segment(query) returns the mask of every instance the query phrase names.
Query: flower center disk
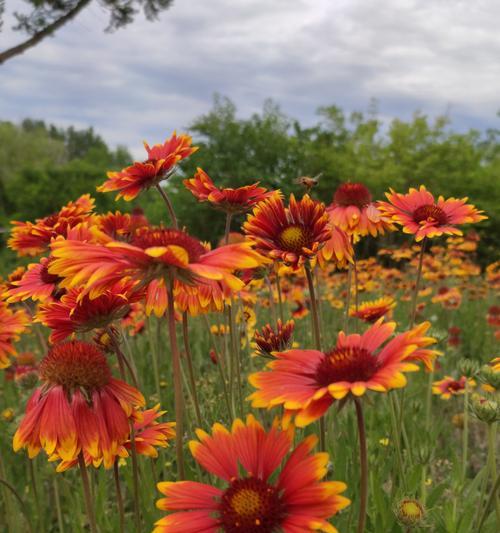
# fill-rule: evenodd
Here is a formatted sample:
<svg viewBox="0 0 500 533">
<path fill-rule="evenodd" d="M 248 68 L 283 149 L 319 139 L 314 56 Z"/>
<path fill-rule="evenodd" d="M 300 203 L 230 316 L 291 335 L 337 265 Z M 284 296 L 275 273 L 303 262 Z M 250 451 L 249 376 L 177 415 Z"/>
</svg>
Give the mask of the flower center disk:
<svg viewBox="0 0 500 533">
<path fill-rule="evenodd" d="M 428 205 L 423 205 L 419 207 L 414 211 L 413 216 L 414 221 L 419 224 L 422 222 L 434 222 L 440 225 L 444 225 L 448 223 L 448 218 L 445 212 L 439 207 L 435 205 L 430 204 Z"/>
<path fill-rule="evenodd" d="M 334 203 L 343 206 L 356 206 L 361 208 L 371 203 L 372 199 L 371 193 L 366 186 L 361 183 L 344 183 L 338 187 L 334 195 Z"/>
<path fill-rule="evenodd" d="M 377 361 L 375 357 L 365 349 L 356 347 L 346 347 L 336 348 L 324 355 L 316 370 L 315 379 L 320 386 L 324 387 L 336 382 L 345 381 L 351 383 L 359 381 L 367 381 L 373 376 L 377 369 Z"/>
<path fill-rule="evenodd" d="M 282 248 L 287 251 L 299 254 L 301 254 L 304 247 L 308 248 L 310 238 L 308 233 L 302 226 L 294 225 L 286 228 L 279 234 L 279 243 Z"/>
<path fill-rule="evenodd" d="M 105 355 L 98 347 L 89 343 L 77 341 L 71 341 L 54 346 L 40 364 L 40 377 L 52 384 L 63 386 L 68 392 L 80 388 L 90 391 L 104 387 L 111 380 L 111 373 Z"/>
<path fill-rule="evenodd" d="M 285 508 L 277 489 L 264 481 L 256 478 L 251 477 L 244 479 L 238 479 L 234 481 L 222 496 L 219 509 L 220 515 L 220 522 L 225 532 L 230 533 L 273 533 L 277 531 L 285 515 Z"/>
</svg>

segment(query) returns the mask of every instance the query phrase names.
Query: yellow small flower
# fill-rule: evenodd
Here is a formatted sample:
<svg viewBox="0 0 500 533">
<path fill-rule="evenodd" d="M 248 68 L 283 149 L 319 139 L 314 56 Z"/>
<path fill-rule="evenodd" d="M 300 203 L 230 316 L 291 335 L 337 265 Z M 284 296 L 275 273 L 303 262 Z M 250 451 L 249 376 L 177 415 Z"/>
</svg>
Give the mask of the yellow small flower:
<svg viewBox="0 0 500 533">
<path fill-rule="evenodd" d="M 1 413 L 1 418 L 6 421 L 11 421 L 14 417 L 14 410 L 11 408 L 5 408 Z"/>
<path fill-rule="evenodd" d="M 388 446 L 390 442 L 389 438 L 383 438 L 379 440 L 379 444 L 386 447 Z"/>
</svg>

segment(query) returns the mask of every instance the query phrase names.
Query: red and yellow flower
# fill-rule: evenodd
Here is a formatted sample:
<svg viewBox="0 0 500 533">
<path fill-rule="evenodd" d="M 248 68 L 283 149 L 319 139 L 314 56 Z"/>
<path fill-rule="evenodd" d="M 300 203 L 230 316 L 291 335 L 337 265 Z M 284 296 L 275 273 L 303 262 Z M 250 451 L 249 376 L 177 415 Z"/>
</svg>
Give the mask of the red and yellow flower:
<svg viewBox="0 0 500 533">
<path fill-rule="evenodd" d="M 20 256 L 33 256 L 38 255 L 46 251 L 51 241 L 56 237 L 61 235 L 66 236 L 69 230 L 89 218 L 94 207 L 95 200 L 87 194 L 82 196 L 74 202 L 70 202 L 59 211 L 59 212 L 35 221 L 36 223 L 12 221 L 14 227 L 7 245 L 12 249 L 16 251 Z"/>
<path fill-rule="evenodd" d="M 96 224 L 102 232 L 115 240 L 121 241 L 130 242 L 138 229 L 149 226 L 148 221 L 141 210 L 136 208 L 131 214 L 117 211 L 115 213 L 109 212 L 106 214 L 96 217 Z"/>
<path fill-rule="evenodd" d="M 306 194 L 301 200 L 297 201 L 292 193 L 290 197 L 289 207 L 285 207 L 282 198 L 276 194 L 257 205 L 243 226 L 244 232 L 259 252 L 273 259 L 281 261 L 297 270 L 308 260 L 315 258 L 318 252 L 332 236 L 328 215 L 323 204 L 312 199 Z"/>
<path fill-rule="evenodd" d="M 187 189 L 201 202 L 209 202 L 214 206 L 228 213 L 242 213 L 251 209 L 254 205 L 263 200 L 276 193 L 274 192 L 269 192 L 264 188 L 259 186 L 258 182 L 251 185 L 240 187 L 235 189 L 231 188 L 217 188 L 210 177 L 199 167 L 194 177 L 183 181 Z"/>
<path fill-rule="evenodd" d="M 363 334 L 346 335 L 341 330 L 335 347 L 327 352 L 312 350 L 291 350 L 274 354 L 276 358 L 267 365 L 270 370 L 254 373 L 249 378 L 250 383 L 258 390 L 249 397 L 253 407 L 266 408 L 283 405 L 290 415 L 295 415 L 295 425 L 302 427 L 321 417 L 335 400 L 340 400 L 348 395 L 361 396 L 368 390 L 386 392 L 391 389 L 404 387 L 407 382 L 404 372 L 419 370 L 413 361 L 422 361 L 429 367 L 438 352 L 425 348 L 434 343 L 434 339 L 425 335 L 430 326 L 428 322 L 421 324 L 410 330 L 394 337 L 382 347 L 393 334 L 396 326 L 395 322 L 384 322 L 381 318 Z"/>
<path fill-rule="evenodd" d="M 190 441 L 190 449 L 194 458 L 203 468 L 223 481 L 223 488 L 194 481 L 162 482 L 157 485 L 164 497 L 157 502 L 158 508 L 171 512 L 156 523 L 154 533 L 195 532 L 215 533 L 221 531 L 229 533 L 240 531 L 245 533 L 282 531 L 288 533 L 316 530 L 332 533 L 338 532 L 327 520 L 351 502 L 341 494 L 346 488 L 346 484 L 337 481 L 321 482 L 327 471 L 328 453 L 311 453 L 317 439 L 314 435 L 307 437 L 288 455 L 292 447 L 293 431 L 281 431 L 276 424 L 267 433 L 251 414 L 245 422 L 239 419 L 235 420 L 230 432 L 220 424 L 214 424 L 211 435 L 201 430 L 197 431 L 198 441 Z"/>
<path fill-rule="evenodd" d="M 6 292 L 7 300 L 10 303 L 23 301 L 30 298 L 34 301 L 44 301 L 51 300 L 57 289 L 57 285 L 60 279 L 57 275 L 49 274 L 48 267 L 50 263 L 50 258 L 43 257 L 39 263 L 28 264 L 28 269 L 19 280 L 11 282 L 11 288 Z"/>
<path fill-rule="evenodd" d="M 0 301 L 0 368 L 7 368 L 11 364 L 9 356 L 15 356 L 17 352 L 14 346 L 14 342 L 18 341 L 21 335 L 27 328 L 30 322 L 30 319 L 27 313 L 21 309 L 15 311 L 10 308 L 5 301 Z"/>
<path fill-rule="evenodd" d="M 240 290 L 245 284 L 231 272 L 237 270 L 257 267 L 266 262 L 265 258 L 253 251 L 249 243 L 244 243 L 224 246 L 210 251 L 199 241 L 183 231 L 158 227 L 139 230 L 130 244 L 113 240 L 104 235 L 100 236 L 101 243 L 94 244 L 77 240 L 58 240 L 52 244 L 54 260 L 51 264 L 49 271 L 66 279 L 61 282 L 61 287 L 68 288 L 80 286 L 85 287 L 84 294 L 89 293 L 92 300 L 125 278 L 129 278 L 137 282 L 142 286 L 148 285 L 146 292 L 146 310 L 162 305 L 162 309 L 154 309 L 157 314 L 165 311 L 166 295 L 163 278 L 171 275 L 176 279 L 187 284 L 202 283 L 206 280 L 222 281 L 233 290 Z"/>
<path fill-rule="evenodd" d="M 378 209 L 377 204 L 372 201 L 372 196 L 368 188 L 363 183 L 355 183 L 347 182 L 341 184 L 335 192 L 332 204 L 327 207 L 332 223 L 353 237 L 354 242 L 358 241 L 360 236 L 364 236 L 369 234 L 375 237 L 379 234 L 383 234 L 388 230 L 393 230 L 394 228 L 390 220 Z"/>
<path fill-rule="evenodd" d="M 102 461 L 107 469 L 111 467 L 119 450 L 130 437 L 130 421 L 138 409 L 144 406 L 144 398 L 139 391 L 122 381 L 113 378 L 104 353 L 94 345 L 79 341 L 71 341 L 54 346 L 40 363 L 39 373 L 43 383 L 33 394 L 28 402 L 25 415 L 13 439 L 14 451 L 27 447 L 29 457 L 33 459 L 43 448 L 51 460 L 76 461 L 80 453 L 87 454 L 94 463 L 98 464 Z"/>
<path fill-rule="evenodd" d="M 235 291 L 223 280 L 207 280 L 195 285 L 184 283 L 180 281 L 176 281 L 174 285 L 174 295 L 176 308 L 181 312 L 187 312 L 192 316 L 196 316 L 199 314 L 214 311 L 220 312 L 224 309 L 224 304 L 229 302 Z"/>
<path fill-rule="evenodd" d="M 83 289 L 71 289 L 57 301 L 49 302 L 40 305 L 35 321 L 39 322 L 52 329 L 49 339 L 51 343 L 57 343 L 76 333 L 81 333 L 108 326 L 113 322 L 126 316 L 131 309 L 131 304 L 144 296 L 142 292 L 134 291 L 133 282 L 121 282 L 90 301 L 89 294 L 83 294 Z"/>
<path fill-rule="evenodd" d="M 433 195 L 422 184 L 419 189 L 410 188 L 409 193 L 405 194 L 397 193 L 391 189 L 386 195 L 390 202 L 379 202 L 380 210 L 395 223 L 401 225 L 404 233 L 414 234 L 417 243 L 427 237 L 431 238 L 443 235 L 462 235 L 462 231 L 455 226 L 462 224 L 478 222 L 487 218 L 483 213 L 471 204 L 467 204 L 467 198 L 458 199 L 454 198 L 445 199 L 441 195 L 436 201 Z"/>
<path fill-rule="evenodd" d="M 469 388 L 475 387 L 476 383 L 474 379 L 462 376 L 458 379 L 448 376 L 446 376 L 441 380 L 433 382 L 432 389 L 433 394 L 439 395 L 443 400 L 449 400 L 453 396 L 466 393 L 465 392 L 466 383 Z"/>
<path fill-rule="evenodd" d="M 157 447 L 164 448 L 168 446 L 168 441 L 175 438 L 175 422 L 160 422 L 157 420 L 167 412 L 165 411 L 160 411 L 160 405 L 158 404 L 152 408 L 141 411 L 139 419 L 134 422 L 134 440 L 135 448 L 138 454 L 154 458 L 158 457 Z M 127 450 L 131 448 L 131 442 L 129 439 L 125 444 Z"/>
<path fill-rule="evenodd" d="M 356 308 L 355 306 L 351 306 L 350 311 L 350 316 L 358 318 L 361 320 L 372 324 L 382 317 L 389 318 L 391 312 L 396 306 L 395 300 L 391 297 L 386 296 L 375 300 L 363 302 Z"/>
<path fill-rule="evenodd" d="M 108 172 L 108 180 L 96 189 L 100 192 L 118 191 L 116 199 L 122 198 L 127 201 L 131 201 L 138 196 L 140 192 L 158 184 L 172 173 L 177 163 L 186 158 L 196 151 L 198 147 L 193 147 L 191 137 L 187 135 L 177 136 L 175 131 L 169 140 L 162 144 L 155 145 L 151 148 L 146 142 L 144 144 L 148 158 L 142 162 L 136 162 L 118 172 Z"/>
</svg>

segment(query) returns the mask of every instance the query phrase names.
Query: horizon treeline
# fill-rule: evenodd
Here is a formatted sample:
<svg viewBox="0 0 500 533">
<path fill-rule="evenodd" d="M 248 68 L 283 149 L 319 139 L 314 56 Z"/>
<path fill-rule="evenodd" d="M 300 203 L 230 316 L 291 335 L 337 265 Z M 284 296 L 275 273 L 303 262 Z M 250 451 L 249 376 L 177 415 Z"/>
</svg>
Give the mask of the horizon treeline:
<svg viewBox="0 0 500 533">
<path fill-rule="evenodd" d="M 417 111 L 410 120 L 395 119 L 385 123 L 378 115 L 373 105 L 367 113 L 357 112 L 347 113 L 335 105 L 319 108 L 316 123 L 308 128 L 284 114 L 274 101 L 266 101 L 261 112 L 240 119 L 235 105 L 227 98 L 216 95 L 212 110 L 193 121 L 188 130 L 200 148 L 166 184 L 174 199 L 180 221 L 197 237 L 215 243 L 223 232 L 224 217 L 215 218 L 211 208 L 205 204 L 199 204 L 183 186 L 182 179 L 193 175 L 197 167 L 203 168 L 219 186 L 236 187 L 259 181 L 264 186 L 281 189 L 285 193 L 303 193 L 295 178 L 322 175 L 312 194 L 327 203 L 331 202 L 336 186 L 345 181 L 361 181 L 369 187 L 375 199 L 381 199 L 389 187 L 404 193 L 411 186 L 425 184 L 435 195 L 469 197 L 472 203 L 486 211 L 489 219 L 476 228 L 481 235 L 480 255 L 483 262 L 495 260 L 498 250 L 495 241 L 500 229 L 500 129 L 455 131 L 448 117 L 429 118 Z M 132 157 L 125 146 L 111 150 L 93 129 L 60 128 L 39 120 L 25 119 L 19 125 L 0 120 L 0 226 L 3 230 L 0 245 L 4 249 L 10 220 L 31 220 L 48 215 L 82 194 L 89 193 L 95 197 L 98 211 L 132 210 L 137 204 L 133 202 L 115 202 L 113 194 L 96 193 L 95 187 L 105 181 L 107 170 L 118 170 L 132 162 Z M 152 221 L 157 223 L 165 207 L 152 191 L 141 204 Z M 10 255 L 4 251 L 0 256 L 4 272 L 11 262 Z M 170 125 L 161 139 L 147 139 L 150 144 L 164 141 L 172 133 Z"/>
</svg>

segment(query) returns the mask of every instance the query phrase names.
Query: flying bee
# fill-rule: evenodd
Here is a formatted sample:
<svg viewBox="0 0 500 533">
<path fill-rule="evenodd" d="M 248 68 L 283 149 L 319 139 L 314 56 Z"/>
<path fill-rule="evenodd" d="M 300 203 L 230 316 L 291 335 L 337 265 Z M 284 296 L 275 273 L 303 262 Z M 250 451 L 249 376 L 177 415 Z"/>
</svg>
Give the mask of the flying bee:
<svg viewBox="0 0 500 533">
<path fill-rule="evenodd" d="M 294 183 L 304 186 L 306 190 L 306 193 L 309 193 L 313 187 L 317 185 L 319 181 L 319 179 L 322 175 L 322 173 L 320 173 L 313 177 L 307 176 L 303 176 L 299 177 L 294 180 Z"/>
</svg>

